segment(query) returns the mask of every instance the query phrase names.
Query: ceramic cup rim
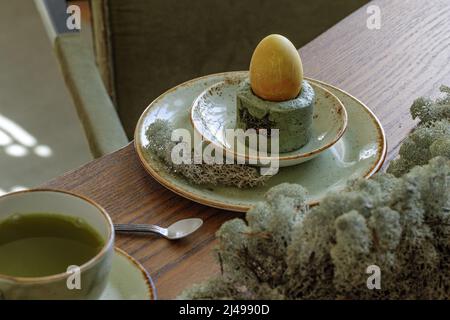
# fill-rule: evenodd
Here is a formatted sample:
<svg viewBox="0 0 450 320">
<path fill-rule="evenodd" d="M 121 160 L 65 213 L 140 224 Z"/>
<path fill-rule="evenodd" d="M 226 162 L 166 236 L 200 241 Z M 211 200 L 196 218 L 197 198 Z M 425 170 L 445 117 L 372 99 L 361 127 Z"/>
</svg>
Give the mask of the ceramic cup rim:
<svg viewBox="0 0 450 320">
<path fill-rule="evenodd" d="M 25 190 L 10 193 L 0 196 L 0 200 L 20 195 L 31 193 L 53 193 L 64 194 L 81 200 L 95 207 L 105 220 L 108 232 L 107 240 L 99 252 L 89 260 L 80 266 L 80 272 L 82 273 L 94 266 L 111 250 L 114 249 L 114 228 L 112 220 L 105 209 L 94 201 L 84 196 L 75 193 L 62 190 L 47 188 L 35 188 L 31 189 Z M 63 280 L 67 278 L 69 274 L 66 272 L 46 276 L 36 277 L 19 277 L 2 274 L 0 272 L 0 280 L 6 280 L 14 283 L 31 284 L 41 284 Z"/>
</svg>

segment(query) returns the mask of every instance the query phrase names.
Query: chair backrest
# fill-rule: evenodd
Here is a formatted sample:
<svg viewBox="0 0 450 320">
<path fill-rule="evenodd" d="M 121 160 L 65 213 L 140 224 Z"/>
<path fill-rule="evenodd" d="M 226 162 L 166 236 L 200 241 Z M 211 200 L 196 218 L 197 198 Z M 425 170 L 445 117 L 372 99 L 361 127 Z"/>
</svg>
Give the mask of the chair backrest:
<svg viewBox="0 0 450 320">
<path fill-rule="evenodd" d="M 128 141 L 120 120 L 105 84 L 105 77 L 102 77 L 95 62 L 95 57 L 92 43 L 92 34 L 89 22 L 89 7 L 87 1 L 46 0 L 35 0 L 36 6 L 44 24 L 58 60 L 68 89 L 72 97 L 77 113 L 86 135 L 92 155 L 98 157 L 112 152 L 124 146 Z M 68 6 L 74 3 L 79 6 L 82 19 L 82 30 L 72 30 L 68 26 L 67 22 L 72 9 Z M 92 0 L 96 2 L 103 0 Z"/>
<path fill-rule="evenodd" d="M 122 122 L 129 137 L 133 136 L 133 131 L 139 115 L 150 102 L 164 91 L 181 82 L 210 73 L 248 69 L 250 58 L 256 44 L 267 34 L 278 33 L 285 35 L 299 48 L 358 8 L 369 0 L 347 0 L 343 1 L 329 0 L 197 0 L 93 0 L 93 15 L 104 22 L 93 24 L 101 32 L 95 32 L 97 48 L 100 52 L 96 59 L 104 64 L 102 69 L 109 68 L 109 76 L 113 83 L 111 90 Z M 98 38 L 106 37 L 106 42 Z"/>
</svg>

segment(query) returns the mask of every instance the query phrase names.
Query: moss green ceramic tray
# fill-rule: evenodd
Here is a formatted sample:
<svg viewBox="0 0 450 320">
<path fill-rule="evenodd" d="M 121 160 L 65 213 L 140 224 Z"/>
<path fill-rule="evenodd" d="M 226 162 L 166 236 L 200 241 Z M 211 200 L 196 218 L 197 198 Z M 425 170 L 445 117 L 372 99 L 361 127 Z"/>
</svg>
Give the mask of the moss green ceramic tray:
<svg viewBox="0 0 450 320">
<path fill-rule="evenodd" d="M 295 166 L 281 168 L 277 175 L 268 180 L 265 186 L 251 189 L 240 189 L 232 187 L 196 185 L 190 183 L 182 177 L 166 171 L 165 166 L 153 157 L 145 157 L 145 148 L 148 143 L 145 133 L 147 127 L 157 119 L 165 119 L 170 121 L 175 127 L 188 129 L 193 136 L 194 132 L 190 119 L 190 112 L 192 103 L 205 89 L 214 84 L 246 73 L 246 71 L 215 74 L 191 80 L 169 90 L 153 101 L 144 112 L 138 122 L 135 134 L 135 145 L 139 158 L 147 172 L 163 185 L 182 196 L 205 205 L 236 211 L 246 211 L 263 198 L 264 193 L 273 186 L 285 182 L 302 184 L 309 192 L 309 204 L 316 204 L 329 192 L 343 189 L 348 179 L 371 176 L 380 169 L 386 154 L 386 140 L 381 124 L 374 114 L 361 102 L 347 93 L 337 88 L 315 80 L 309 80 L 317 83 L 337 96 L 346 108 L 348 117 L 348 124 L 346 132 L 337 143 L 314 159 Z"/>
</svg>

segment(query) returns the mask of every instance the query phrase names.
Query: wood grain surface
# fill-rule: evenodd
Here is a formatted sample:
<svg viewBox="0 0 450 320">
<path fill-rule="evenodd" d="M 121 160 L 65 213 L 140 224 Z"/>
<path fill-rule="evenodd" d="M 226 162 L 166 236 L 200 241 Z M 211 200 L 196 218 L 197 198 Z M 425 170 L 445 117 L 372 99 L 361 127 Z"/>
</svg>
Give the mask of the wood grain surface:
<svg viewBox="0 0 450 320">
<path fill-rule="evenodd" d="M 306 75 L 340 87 L 365 102 L 380 119 L 386 131 L 389 149 L 388 161 L 395 156 L 400 142 L 414 125 L 409 115 L 409 107 L 416 96 L 436 94 L 441 83 L 450 85 L 450 0 L 378 0 L 368 5 L 378 5 L 381 10 L 381 30 L 369 30 L 366 25 L 368 15 L 364 6 L 300 50 Z M 81 168 L 50 181 L 44 186 L 73 191 L 91 198 L 106 208 L 114 222 L 156 223 L 165 226 L 179 219 L 196 216 L 204 219 L 205 225 L 196 233 L 183 241 L 175 242 L 150 237 L 128 236 L 118 235 L 117 245 L 135 257 L 148 269 L 156 284 L 159 298 L 164 299 L 175 298 L 184 288 L 218 273 L 220 269 L 213 259 L 214 235 L 224 221 L 244 215 L 206 207 L 182 198 L 161 186 L 144 171 L 139 163 L 132 143 L 121 150 L 90 163 Z"/>
</svg>

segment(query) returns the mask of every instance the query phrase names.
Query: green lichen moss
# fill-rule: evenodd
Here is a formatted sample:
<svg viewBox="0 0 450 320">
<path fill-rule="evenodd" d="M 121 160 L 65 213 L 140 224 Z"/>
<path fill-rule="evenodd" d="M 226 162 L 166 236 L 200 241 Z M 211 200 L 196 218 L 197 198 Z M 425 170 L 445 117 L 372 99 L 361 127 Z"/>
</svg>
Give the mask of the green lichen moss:
<svg viewBox="0 0 450 320">
<path fill-rule="evenodd" d="M 411 107 L 411 114 L 414 119 L 419 119 L 419 124 L 405 140 L 400 149 L 398 159 L 393 160 L 389 165 L 388 172 L 396 176 L 401 176 L 417 165 L 425 165 L 432 157 L 441 156 L 449 157 L 450 153 L 449 142 L 445 142 L 450 139 L 450 88 L 443 86 L 440 89 L 445 97 L 434 100 L 423 98 L 416 99 Z"/>
<path fill-rule="evenodd" d="M 179 298 L 206 299 L 450 299 L 450 162 L 448 158 L 450 147 L 450 126 L 448 120 L 449 96 L 436 101 L 417 99 L 411 110 L 413 115 L 420 118 L 421 122 L 405 141 L 400 151 L 400 158 L 392 163 L 389 169 L 392 174 L 381 173 L 368 180 L 363 179 L 349 182 L 345 191 L 328 195 L 319 205 L 310 209 L 305 205 L 305 191 L 300 185 L 282 184 L 270 190 L 263 201 L 247 213 L 246 222 L 238 219 L 225 223 L 217 233 L 219 243 L 216 254 L 223 270 L 220 276 L 186 290 Z M 368 276 L 365 269 L 370 265 L 378 265 L 381 270 L 381 290 L 368 290 L 366 283 Z M 442 88 L 443 92 L 450 94 L 449 88 Z"/>
<path fill-rule="evenodd" d="M 146 147 L 146 157 L 155 157 L 165 165 L 165 169 L 174 174 L 179 174 L 194 184 L 215 186 L 219 185 L 230 186 L 234 186 L 240 188 L 249 188 L 264 185 L 270 175 L 261 175 L 257 168 L 246 165 L 212 164 L 195 164 L 193 160 L 193 151 L 191 155 L 192 164 L 174 164 L 171 159 L 171 151 L 177 144 L 182 142 L 175 142 L 171 140 L 171 135 L 174 129 L 170 122 L 158 119 L 147 128 L 146 135 L 149 143 Z"/>
</svg>

